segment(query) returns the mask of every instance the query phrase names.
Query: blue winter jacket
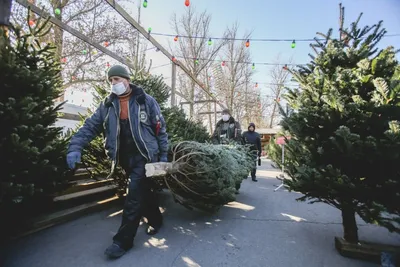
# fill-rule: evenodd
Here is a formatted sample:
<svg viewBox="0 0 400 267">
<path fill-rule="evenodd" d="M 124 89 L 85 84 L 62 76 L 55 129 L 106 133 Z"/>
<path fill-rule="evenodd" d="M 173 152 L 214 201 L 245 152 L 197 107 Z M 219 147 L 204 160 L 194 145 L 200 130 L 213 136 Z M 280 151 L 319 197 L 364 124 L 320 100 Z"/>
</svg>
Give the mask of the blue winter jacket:
<svg viewBox="0 0 400 267">
<path fill-rule="evenodd" d="M 158 162 L 160 157 L 167 154 L 168 150 L 168 136 L 166 132 L 166 123 L 161 113 L 159 105 L 154 98 L 145 93 L 143 89 L 132 84 L 129 85 L 132 89 L 132 94 L 129 101 L 129 110 L 128 114 L 133 138 L 141 154 L 146 158 L 148 162 Z M 120 102 L 118 98 L 115 94 L 111 94 L 103 101 L 91 117 L 87 118 L 84 124 L 72 138 L 67 152 L 81 152 L 83 148 L 89 144 L 95 137 L 102 133 L 104 134 L 106 155 L 112 160 L 111 175 L 112 175 L 118 162 L 119 135 L 120 127 Z M 156 128 L 157 122 L 160 122 L 160 129 L 156 137 Z"/>
</svg>

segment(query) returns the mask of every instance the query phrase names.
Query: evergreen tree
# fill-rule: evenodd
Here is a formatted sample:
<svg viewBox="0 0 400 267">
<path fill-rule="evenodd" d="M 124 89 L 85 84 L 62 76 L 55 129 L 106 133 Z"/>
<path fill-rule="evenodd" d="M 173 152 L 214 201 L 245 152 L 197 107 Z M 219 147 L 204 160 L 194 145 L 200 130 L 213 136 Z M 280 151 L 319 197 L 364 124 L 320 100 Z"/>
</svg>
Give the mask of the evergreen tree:
<svg viewBox="0 0 400 267">
<path fill-rule="evenodd" d="M 25 205 L 32 207 L 36 200 L 52 200 L 51 194 L 60 189 L 64 182 L 66 168 L 65 157 L 67 141 L 61 138 L 62 128 L 54 126 L 62 104 L 55 106 L 53 101 L 61 94 L 60 65 L 55 59 L 54 54 L 55 48 L 47 44 L 43 45 L 38 41 L 40 37 L 46 34 L 44 30 L 46 23 L 39 23 L 34 27 L 29 26 L 29 33 L 24 33 L 19 29 L 10 26 L 9 37 L 0 28 L 0 122 L 1 126 L 0 137 L 0 161 L 2 165 L 0 180 L 0 209 L 6 209 L 14 215 L 1 213 L 3 218 L 16 215 L 23 216 L 17 212 Z M 38 212 L 30 208 L 23 212 L 32 213 Z M 35 208 L 45 208 L 42 204 Z M 20 203 L 15 206 L 11 203 Z"/>
<path fill-rule="evenodd" d="M 348 29 L 343 29 L 339 39 L 332 38 L 332 28 L 326 35 L 320 34 L 325 40 L 315 39 L 316 43 L 312 45 L 316 55 L 310 55 L 312 61 L 306 66 L 291 71 L 299 85 L 299 89 L 289 89 L 286 98 L 290 107 L 294 111 L 288 116 L 281 108 L 284 118 L 281 124 L 286 134 L 292 136 L 285 147 L 285 168 L 291 179 L 284 180 L 290 189 L 305 194 L 298 200 L 326 203 L 341 210 L 344 230 L 344 239 L 350 242 L 358 243 L 358 232 L 355 216 L 356 212 L 367 222 L 379 223 L 392 231 L 398 230 L 400 202 L 400 174 L 397 169 L 400 158 L 400 68 L 395 56 L 396 52 L 392 46 L 379 50 L 377 45 L 386 32 L 381 26 L 383 21 L 374 26 L 357 27 L 362 14 Z M 280 164 L 281 156 L 279 147 L 271 142 L 270 155 L 276 163 Z"/>
</svg>

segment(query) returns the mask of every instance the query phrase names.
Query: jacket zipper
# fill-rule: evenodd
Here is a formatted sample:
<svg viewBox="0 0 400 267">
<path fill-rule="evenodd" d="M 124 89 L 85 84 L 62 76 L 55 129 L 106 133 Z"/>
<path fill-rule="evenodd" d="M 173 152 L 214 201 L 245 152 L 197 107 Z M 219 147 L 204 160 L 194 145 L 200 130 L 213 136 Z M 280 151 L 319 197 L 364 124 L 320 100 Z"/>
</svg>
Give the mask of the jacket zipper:
<svg viewBox="0 0 400 267">
<path fill-rule="evenodd" d="M 151 163 L 151 157 L 148 149 L 145 142 L 144 141 L 141 134 L 140 119 L 140 114 L 141 112 L 140 105 L 136 100 L 136 102 L 138 105 L 138 122 L 139 126 L 138 124 L 139 137 L 140 137 L 142 142 L 143 142 L 145 148 L 148 155 L 148 159 Z"/>
<path fill-rule="evenodd" d="M 115 157 L 116 161 L 115 165 L 119 164 L 118 163 L 118 161 L 119 155 L 118 157 L 119 144 L 120 128 L 119 114 L 118 116 L 119 111 L 119 109 L 117 113 L 117 109 L 114 104 L 113 102 L 112 104 L 114 108 L 114 111 L 117 118 L 117 131 L 116 142 L 116 146 Z"/>
<path fill-rule="evenodd" d="M 135 137 L 134 134 L 132 126 L 131 115 L 130 117 L 129 101 L 127 101 L 128 109 L 128 113 L 129 123 L 131 131 L 132 136 L 136 146 L 137 146 L 138 149 L 142 156 L 148 160 L 149 161 L 150 159 L 146 156 L 145 156 L 140 147 L 139 147 Z M 140 106 L 139 108 L 139 112 L 138 113 L 140 117 Z M 140 132 L 140 126 L 139 128 L 139 134 Z M 140 118 L 139 116 L 139 120 L 140 122 Z"/>
</svg>

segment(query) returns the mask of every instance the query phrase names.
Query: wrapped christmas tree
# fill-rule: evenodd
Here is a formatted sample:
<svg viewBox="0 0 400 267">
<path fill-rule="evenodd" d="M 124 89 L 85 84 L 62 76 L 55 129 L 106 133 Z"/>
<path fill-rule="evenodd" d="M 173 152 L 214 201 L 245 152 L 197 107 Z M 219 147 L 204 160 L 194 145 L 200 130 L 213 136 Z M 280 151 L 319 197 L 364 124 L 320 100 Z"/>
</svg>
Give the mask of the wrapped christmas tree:
<svg viewBox="0 0 400 267">
<path fill-rule="evenodd" d="M 247 177 L 254 163 L 248 147 L 244 146 L 233 146 L 205 144 L 192 141 L 178 142 L 172 146 L 171 159 L 172 163 L 166 164 L 166 175 L 155 176 L 149 173 L 149 165 L 147 169 L 147 176 L 151 176 L 154 180 L 162 180 L 170 190 L 174 197 L 175 201 L 190 209 L 195 208 L 207 211 L 215 211 L 223 205 L 235 200 L 236 184 L 241 183 L 243 179 Z M 165 163 L 154 163 L 162 165 Z"/>
</svg>

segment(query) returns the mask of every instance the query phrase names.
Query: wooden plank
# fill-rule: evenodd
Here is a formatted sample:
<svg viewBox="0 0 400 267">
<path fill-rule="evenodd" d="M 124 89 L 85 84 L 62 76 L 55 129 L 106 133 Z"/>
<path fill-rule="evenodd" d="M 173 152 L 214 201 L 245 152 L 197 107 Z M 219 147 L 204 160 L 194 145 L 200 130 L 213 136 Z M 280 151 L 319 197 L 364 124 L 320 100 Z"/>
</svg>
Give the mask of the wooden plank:
<svg viewBox="0 0 400 267">
<path fill-rule="evenodd" d="M 75 181 L 71 183 L 71 187 L 63 191 L 56 194 L 55 196 L 59 196 L 80 192 L 96 188 L 102 187 L 108 185 L 112 183 L 113 179 L 104 179 L 96 181 L 97 180 L 89 179 L 83 179 L 85 180 L 81 180 Z"/>
<path fill-rule="evenodd" d="M 392 253 L 400 256 L 400 246 L 373 243 L 361 241 L 357 244 L 350 243 L 346 241 L 340 237 L 335 237 L 335 246 L 338 251 L 342 256 L 359 259 L 363 260 L 377 263 L 381 263 L 381 252 L 387 252 Z"/>
<path fill-rule="evenodd" d="M 104 186 L 87 190 L 58 196 L 53 199 L 54 202 L 63 201 L 74 199 L 86 196 L 93 194 L 101 193 L 106 191 L 113 190 L 117 188 L 117 185 L 107 185 L 105 186 Z"/>
<path fill-rule="evenodd" d="M 80 116 L 76 114 L 63 113 L 61 114 L 63 115 L 58 118 L 64 119 L 76 121 L 80 121 L 81 119 L 81 117 Z"/>
<path fill-rule="evenodd" d="M 145 165 L 146 177 L 149 177 L 162 176 L 166 175 L 168 170 L 173 168 L 174 165 L 172 163 L 166 162 L 159 162 L 155 163 L 149 163 Z"/>
<path fill-rule="evenodd" d="M 45 19 L 50 18 L 50 22 L 75 36 L 83 41 L 87 43 L 109 56 L 121 63 L 133 69 L 135 67 L 125 59 L 119 56 L 115 53 L 107 49 L 100 44 L 96 43 L 92 40 L 78 31 L 69 26 L 41 9 L 32 3 L 28 1 L 24 0 L 14 0 L 19 4 L 25 7 L 30 7 L 32 12 Z"/>
<path fill-rule="evenodd" d="M 115 196 L 110 198 L 104 199 L 100 201 L 95 201 L 90 203 L 84 204 L 71 208 L 59 211 L 49 214 L 40 217 L 33 220 L 30 229 L 19 234 L 14 236 L 12 239 L 16 239 L 39 231 L 57 225 L 70 221 L 77 219 L 87 214 L 107 209 L 113 206 L 120 204 L 122 200 L 119 197 Z"/>
</svg>

